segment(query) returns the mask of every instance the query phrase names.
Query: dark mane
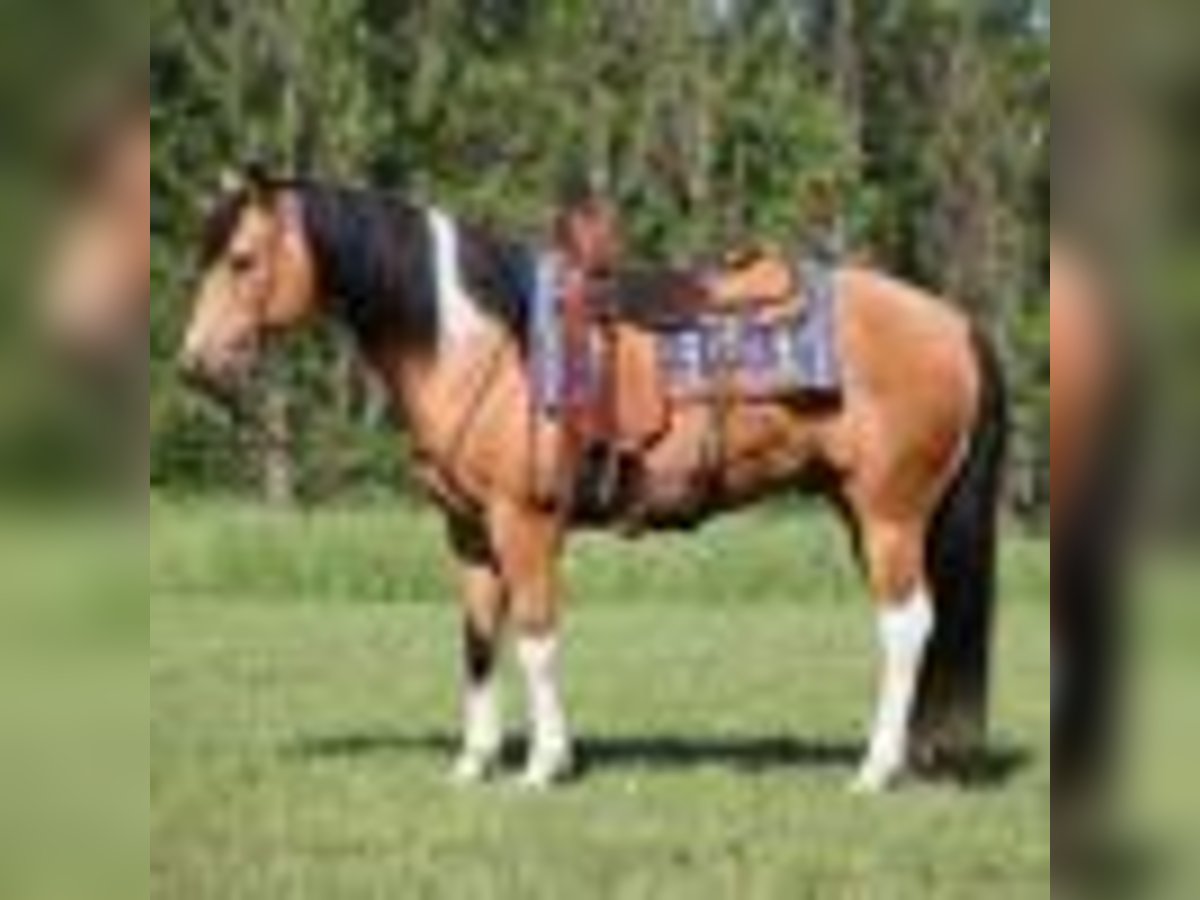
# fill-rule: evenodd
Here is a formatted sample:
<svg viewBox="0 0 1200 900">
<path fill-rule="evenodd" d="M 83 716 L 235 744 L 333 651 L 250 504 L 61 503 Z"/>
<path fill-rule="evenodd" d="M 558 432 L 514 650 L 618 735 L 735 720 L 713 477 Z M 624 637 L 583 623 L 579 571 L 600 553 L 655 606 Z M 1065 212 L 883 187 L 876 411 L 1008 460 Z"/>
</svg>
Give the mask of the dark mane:
<svg viewBox="0 0 1200 900">
<path fill-rule="evenodd" d="M 332 303 L 332 312 L 367 348 L 386 340 L 397 340 L 424 348 L 433 346 L 438 335 L 437 294 L 431 260 L 430 238 L 424 214 L 415 206 L 396 196 L 365 189 L 301 182 L 294 185 L 303 210 L 306 233 L 315 258 L 323 292 Z"/>
<path fill-rule="evenodd" d="M 322 291 L 331 301 L 331 311 L 367 348 L 389 339 L 424 348 L 433 347 L 438 335 L 437 288 L 435 284 L 432 241 L 426 210 L 396 195 L 363 188 L 330 185 L 312 181 L 271 182 L 269 191 L 294 190 L 303 210 L 305 230 L 317 264 Z M 483 311 L 502 321 L 518 337 L 524 336 L 526 300 L 532 283 L 533 256 L 523 245 L 498 238 L 482 227 L 459 223 L 460 264 L 468 289 Z M 225 249 L 253 192 L 245 189 L 226 194 L 210 211 L 203 230 L 202 265 L 211 265 Z"/>
</svg>

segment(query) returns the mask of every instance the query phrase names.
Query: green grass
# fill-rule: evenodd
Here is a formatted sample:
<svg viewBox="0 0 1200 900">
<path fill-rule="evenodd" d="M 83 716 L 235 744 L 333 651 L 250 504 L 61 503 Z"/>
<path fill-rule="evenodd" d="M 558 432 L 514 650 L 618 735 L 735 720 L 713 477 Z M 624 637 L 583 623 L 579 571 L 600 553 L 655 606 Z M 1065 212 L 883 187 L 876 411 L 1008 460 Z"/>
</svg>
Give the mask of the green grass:
<svg viewBox="0 0 1200 900">
<path fill-rule="evenodd" d="M 567 688 L 587 768 L 581 780 L 547 796 L 525 796 L 506 782 L 466 792 L 445 784 L 456 724 L 456 621 L 443 579 L 437 528 L 427 517 L 394 510 L 323 513 L 305 518 L 204 507 L 154 509 L 152 629 L 151 892 L 157 899 L 377 898 L 537 900 L 760 898 L 1004 898 L 1038 896 L 1049 891 L 1048 547 L 1018 542 L 1008 549 L 999 652 L 996 743 L 1008 763 L 992 782 L 975 786 L 913 785 L 882 799 L 851 798 L 846 791 L 869 711 L 873 647 L 870 613 L 836 532 L 825 519 L 771 515 L 729 520 L 693 538 L 655 540 L 629 548 L 592 537 L 573 554 Z"/>
</svg>

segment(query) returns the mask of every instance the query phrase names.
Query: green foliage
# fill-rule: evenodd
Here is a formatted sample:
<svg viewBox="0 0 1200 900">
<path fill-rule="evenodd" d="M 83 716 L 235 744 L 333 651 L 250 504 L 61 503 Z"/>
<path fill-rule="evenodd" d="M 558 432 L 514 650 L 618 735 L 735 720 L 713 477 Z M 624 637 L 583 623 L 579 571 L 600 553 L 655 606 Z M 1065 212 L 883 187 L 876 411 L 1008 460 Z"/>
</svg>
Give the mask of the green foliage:
<svg viewBox="0 0 1200 900">
<path fill-rule="evenodd" d="M 623 211 L 634 252 L 648 259 L 692 259 L 750 239 L 799 244 L 831 228 L 882 267 L 947 292 L 988 320 L 1014 351 L 1024 347 L 1028 302 L 1043 295 L 1048 206 L 1049 35 L 1030 0 L 998 0 L 976 5 L 923 0 L 769 0 L 759 3 L 637 3 L 615 0 L 494 3 L 481 0 L 264 0 L 254 3 L 159 0 L 151 62 L 156 94 L 154 182 L 157 313 L 151 345 L 155 367 L 155 484 L 161 488 L 253 487 L 284 466 L 294 494 L 316 498 L 387 487 L 396 476 L 391 440 L 378 437 L 383 416 L 339 342 L 326 333 L 294 349 L 266 382 L 260 402 L 288 408 L 286 453 L 269 453 L 181 396 L 168 371 L 191 286 L 197 223 L 222 169 L 247 158 L 265 159 L 279 168 L 404 190 L 532 241 L 543 238 L 563 178 L 584 173 L 608 189 Z M 1021 375 L 1022 403 L 1034 402 L 1039 380 Z M 222 445 L 229 449 L 224 460 L 207 459 Z"/>
<path fill-rule="evenodd" d="M 152 506 L 152 595 L 201 600 L 231 596 L 250 596 L 267 603 L 440 603 L 453 593 L 447 577 L 445 534 L 436 513 L 393 503 L 345 504 L 310 508 L 301 515 L 237 502 L 159 500 Z M 789 505 L 724 519 L 696 535 L 663 536 L 654 541 L 628 542 L 600 534 L 574 540 L 568 559 L 568 578 L 574 595 L 584 602 L 620 603 L 664 597 L 740 607 L 762 599 L 810 604 L 860 604 L 865 589 L 843 528 L 823 511 Z M 1006 546 L 1007 595 L 1043 603 L 1049 589 L 1048 559 L 1040 542 L 1014 539 Z M 751 552 L 718 552 L 718 548 L 744 548 Z"/>
<path fill-rule="evenodd" d="M 1032 515 L 1044 514 L 1049 504 L 1049 446 L 1050 412 L 1049 399 L 1050 363 L 1048 297 L 1039 294 L 1036 304 L 1024 304 L 1011 329 L 1013 345 L 1011 375 L 1015 405 L 1016 438 L 1013 448 L 1013 497 L 1019 508 Z"/>
</svg>

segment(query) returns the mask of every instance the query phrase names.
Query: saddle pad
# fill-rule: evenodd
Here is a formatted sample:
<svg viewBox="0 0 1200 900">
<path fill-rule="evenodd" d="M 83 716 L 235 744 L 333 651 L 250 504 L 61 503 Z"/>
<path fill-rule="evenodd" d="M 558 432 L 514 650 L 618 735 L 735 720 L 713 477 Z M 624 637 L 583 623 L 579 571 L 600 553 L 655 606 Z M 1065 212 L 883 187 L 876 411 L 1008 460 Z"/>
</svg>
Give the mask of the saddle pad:
<svg viewBox="0 0 1200 900">
<path fill-rule="evenodd" d="M 659 388 L 677 400 L 696 400 L 720 394 L 746 399 L 765 399 L 794 394 L 835 397 L 841 390 L 841 368 L 837 353 L 835 273 L 828 265 L 804 262 L 798 268 L 803 297 L 798 297 L 793 309 L 763 308 L 701 316 L 670 327 L 641 329 L 657 356 Z M 529 365 L 537 410 L 550 418 L 559 418 L 570 410 L 602 402 L 606 383 L 621 393 L 630 391 L 622 372 L 604 372 L 614 366 L 602 342 L 590 341 L 586 348 L 568 346 L 563 324 L 562 270 L 554 256 L 547 254 L 532 260 L 529 296 Z"/>
<path fill-rule="evenodd" d="M 528 334 L 530 377 L 535 397 L 535 406 L 542 414 L 557 415 L 566 401 L 570 379 L 567 372 L 568 361 L 562 329 L 561 316 L 560 270 L 557 260 L 550 254 L 531 255 L 528 262 L 529 278 L 527 297 L 529 301 Z"/>
<path fill-rule="evenodd" d="M 678 328 L 659 333 L 660 361 L 670 394 L 677 399 L 699 399 L 720 393 L 744 399 L 767 399 L 791 394 L 836 395 L 841 390 L 841 368 L 837 350 L 836 317 L 836 288 L 834 272 L 826 266 L 808 262 L 801 266 L 801 282 L 806 298 L 799 298 L 794 311 L 758 310 L 708 316 Z"/>
</svg>

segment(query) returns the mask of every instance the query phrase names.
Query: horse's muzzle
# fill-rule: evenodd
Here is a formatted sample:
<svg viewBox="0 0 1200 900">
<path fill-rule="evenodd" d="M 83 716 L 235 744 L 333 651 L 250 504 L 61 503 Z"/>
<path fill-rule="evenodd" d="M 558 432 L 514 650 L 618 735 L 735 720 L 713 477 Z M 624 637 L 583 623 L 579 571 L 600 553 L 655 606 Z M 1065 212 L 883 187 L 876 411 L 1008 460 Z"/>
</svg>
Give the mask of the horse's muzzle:
<svg viewBox="0 0 1200 900">
<path fill-rule="evenodd" d="M 235 405 L 239 390 L 239 378 L 218 372 L 203 359 L 195 355 L 184 354 L 177 362 L 177 372 L 184 385 L 190 390 L 214 402 L 220 406 L 229 408 Z"/>
</svg>

